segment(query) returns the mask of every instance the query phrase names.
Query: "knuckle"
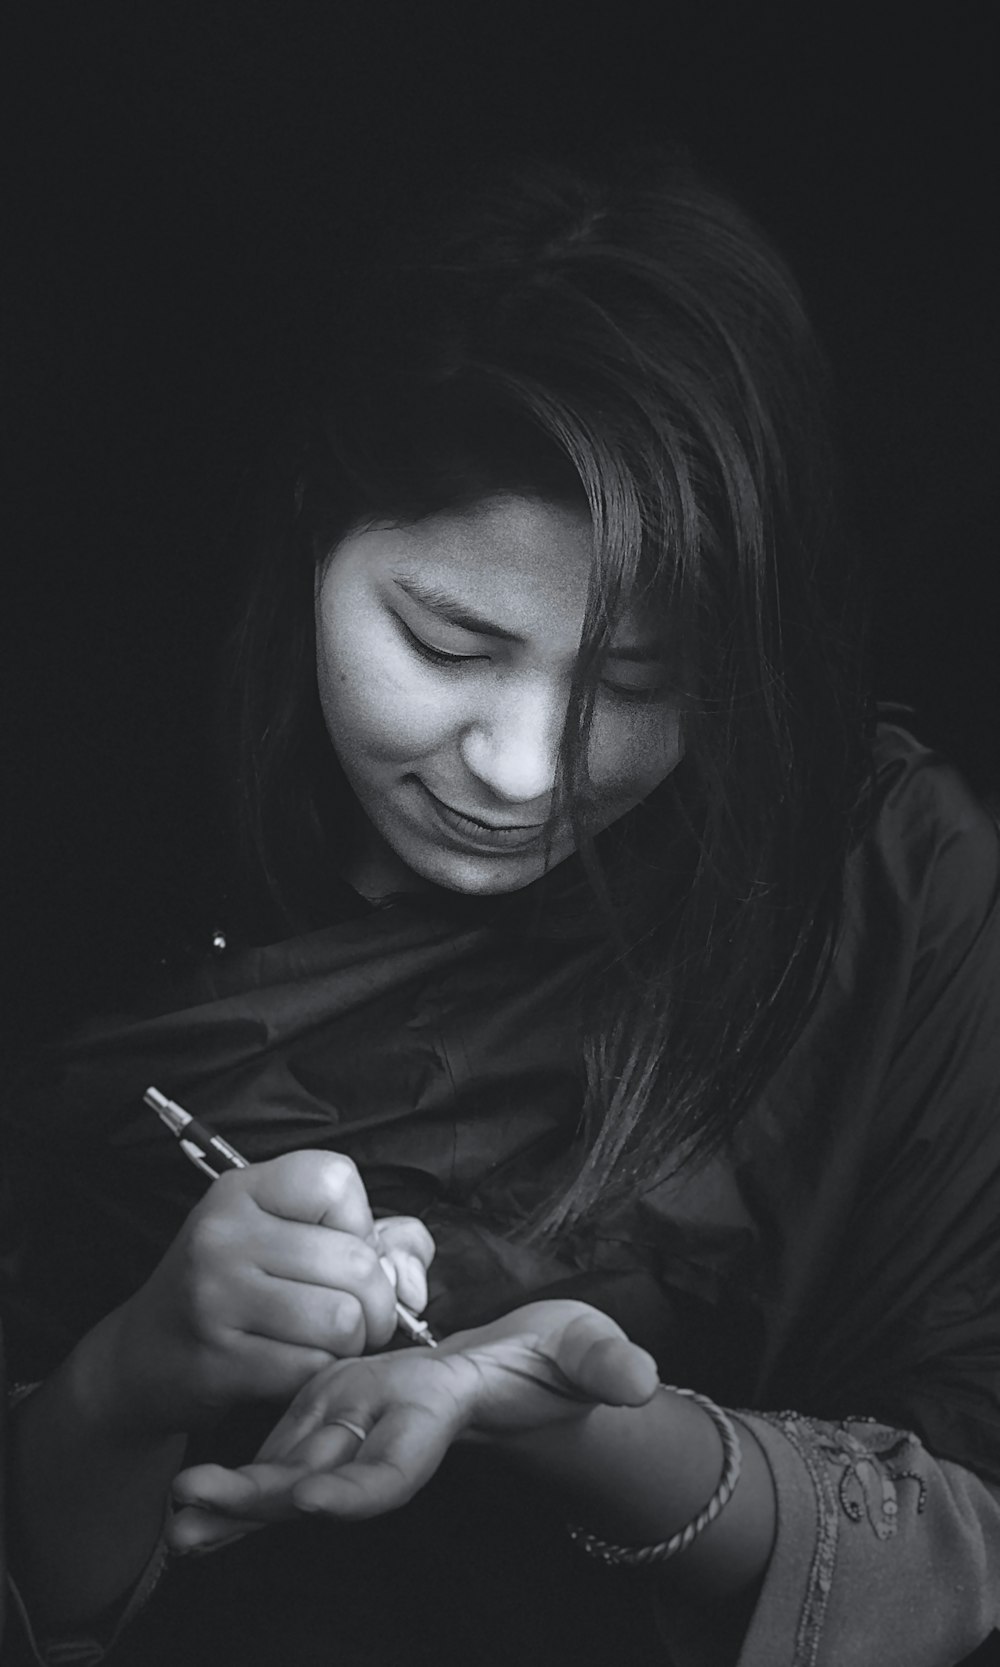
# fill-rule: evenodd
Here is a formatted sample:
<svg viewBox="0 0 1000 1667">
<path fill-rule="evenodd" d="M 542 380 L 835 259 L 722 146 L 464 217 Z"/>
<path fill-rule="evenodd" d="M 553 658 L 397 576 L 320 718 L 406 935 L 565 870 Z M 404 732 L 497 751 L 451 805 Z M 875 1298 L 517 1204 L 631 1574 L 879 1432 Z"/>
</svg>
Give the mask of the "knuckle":
<svg viewBox="0 0 1000 1667">
<path fill-rule="evenodd" d="M 342 1274 L 354 1283 L 366 1284 L 373 1278 L 378 1266 L 378 1256 L 376 1250 L 359 1239 L 353 1239 L 344 1245 L 342 1253 Z"/>
<path fill-rule="evenodd" d="M 324 1153 L 322 1163 L 318 1167 L 324 1186 L 333 1198 L 340 1200 L 350 1195 L 361 1187 L 360 1177 L 356 1164 L 347 1155 L 336 1153 Z"/>
<path fill-rule="evenodd" d="M 287 1189 L 294 1192 L 309 1181 L 314 1165 L 313 1160 L 315 1155 L 302 1150 L 282 1154 L 273 1160 L 251 1166 L 249 1171 L 244 1172 L 253 1188 L 265 1188 L 270 1191 L 275 1185 L 281 1194 Z"/>
<path fill-rule="evenodd" d="M 331 1317 L 329 1330 L 331 1342 L 338 1348 L 360 1346 L 364 1339 L 364 1318 L 361 1306 L 357 1299 L 345 1295 L 338 1303 Z"/>
<path fill-rule="evenodd" d="M 201 1342 L 214 1343 L 226 1324 L 232 1304 L 231 1295 L 223 1279 L 211 1270 L 197 1270 L 188 1282 L 187 1295 L 187 1308 L 188 1322 L 192 1335 Z"/>
<path fill-rule="evenodd" d="M 231 1247 L 233 1236 L 232 1223 L 228 1214 L 216 1209 L 211 1209 L 191 1219 L 186 1244 L 187 1262 L 193 1267 L 209 1264 L 226 1257 Z"/>
<path fill-rule="evenodd" d="M 325 1407 L 325 1401 L 310 1385 L 306 1390 L 300 1391 L 290 1404 L 287 1417 L 297 1425 L 314 1427 L 322 1423 Z"/>
</svg>

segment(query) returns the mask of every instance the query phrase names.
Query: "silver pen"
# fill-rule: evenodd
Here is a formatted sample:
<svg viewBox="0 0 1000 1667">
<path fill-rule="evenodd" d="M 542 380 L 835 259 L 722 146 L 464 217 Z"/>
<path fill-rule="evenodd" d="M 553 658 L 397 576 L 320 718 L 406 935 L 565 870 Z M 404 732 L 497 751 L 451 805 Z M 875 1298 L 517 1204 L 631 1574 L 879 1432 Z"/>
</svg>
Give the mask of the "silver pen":
<svg viewBox="0 0 1000 1667">
<path fill-rule="evenodd" d="M 226 1170 L 240 1170 L 250 1167 L 249 1162 L 226 1141 L 154 1087 L 149 1087 L 143 1095 L 144 1102 L 154 1110 L 179 1143 L 182 1150 L 191 1162 L 213 1180 Z M 438 1346 L 428 1325 L 397 1299 L 395 1305 L 398 1328 L 412 1341 L 431 1347 Z M 383 1269 L 394 1285 L 395 1281 L 392 1264 L 382 1258 Z"/>
</svg>

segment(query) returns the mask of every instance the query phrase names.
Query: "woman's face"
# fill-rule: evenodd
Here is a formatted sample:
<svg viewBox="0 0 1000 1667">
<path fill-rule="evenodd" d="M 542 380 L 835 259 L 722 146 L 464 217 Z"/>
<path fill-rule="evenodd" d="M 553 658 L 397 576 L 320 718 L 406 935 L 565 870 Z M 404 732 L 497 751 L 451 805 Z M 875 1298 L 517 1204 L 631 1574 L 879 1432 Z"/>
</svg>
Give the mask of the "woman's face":
<svg viewBox="0 0 1000 1667">
<path fill-rule="evenodd" d="M 556 770 L 587 597 L 592 541 L 587 515 L 547 502 L 506 495 L 403 527 L 374 527 L 348 535 L 318 571 L 316 594 L 319 693 L 327 728 L 346 776 L 367 819 L 369 833 L 349 878 L 364 895 L 375 896 L 429 882 L 458 892 L 486 895 L 521 889 L 570 855 L 576 843 L 566 814 L 558 814 L 546 852 L 545 823 L 555 803 Z M 674 768 L 682 755 L 678 713 L 668 693 L 669 671 L 648 619 L 629 613 L 620 620 L 602 674 L 590 735 L 588 823 L 596 834 L 645 798 Z"/>
</svg>

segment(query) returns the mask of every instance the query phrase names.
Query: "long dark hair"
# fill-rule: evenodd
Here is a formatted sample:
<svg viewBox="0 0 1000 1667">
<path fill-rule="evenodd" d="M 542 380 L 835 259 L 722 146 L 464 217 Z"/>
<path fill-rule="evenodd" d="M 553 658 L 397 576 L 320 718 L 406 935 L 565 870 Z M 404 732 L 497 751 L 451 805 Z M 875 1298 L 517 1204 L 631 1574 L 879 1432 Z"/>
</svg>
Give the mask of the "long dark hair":
<svg viewBox="0 0 1000 1667">
<path fill-rule="evenodd" d="M 789 270 L 753 222 L 685 158 L 648 149 L 621 153 L 596 169 L 524 162 L 406 224 L 364 267 L 331 343 L 304 422 L 279 472 L 258 575 L 236 638 L 241 820 L 252 862 L 289 928 L 320 925 L 333 905 L 329 877 L 347 856 L 354 821 L 316 700 L 312 604 L 315 563 L 365 518 L 409 521 L 506 491 L 587 505 L 597 550 L 581 655 L 564 740 L 563 781 L 571 795 L 585 783 L 585 744 L 597 669 L 622 605 L 636 596 L 663 621 L 681 705 L 685 756 L 675 773 L 596 850 L 583 837 L 580 856 L 611 929 L 613 970 L 593 989 L 598 1019 L 587 1026 L 585 1139 L 579 1171 L 540 1224 L 546 1231 L 578 1221 L 671 1162 L 708 1155 L 726 1141 L 801 1029 L 826 970 L 838 927 L 845 859 L 859 822 L 870 765 L 864 641 L 851 543 L 842 524 L 826 367 Z"/>
</svg>

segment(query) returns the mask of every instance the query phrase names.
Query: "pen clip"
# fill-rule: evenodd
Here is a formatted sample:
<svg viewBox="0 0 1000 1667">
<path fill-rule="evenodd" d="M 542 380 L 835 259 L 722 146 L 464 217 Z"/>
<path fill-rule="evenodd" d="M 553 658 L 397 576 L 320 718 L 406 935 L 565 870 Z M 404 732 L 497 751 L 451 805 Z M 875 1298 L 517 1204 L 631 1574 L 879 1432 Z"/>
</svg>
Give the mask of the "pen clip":
<svg viewBox="0 0 1000 1667">
<path fill-rule="evenodd" d="M 201 1150 L 192 1140 L 182 1138 L 179 1142 L 181 1148 L 189 1160 L 213 1180 L 219 1179 L 219 1173 L 210 1166 Z"/>
</svg>

